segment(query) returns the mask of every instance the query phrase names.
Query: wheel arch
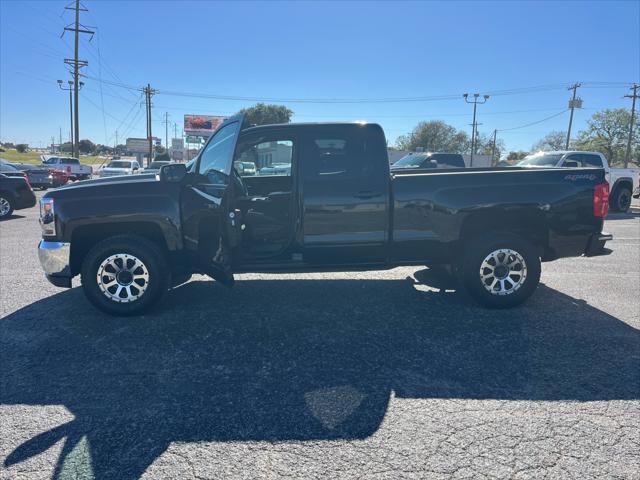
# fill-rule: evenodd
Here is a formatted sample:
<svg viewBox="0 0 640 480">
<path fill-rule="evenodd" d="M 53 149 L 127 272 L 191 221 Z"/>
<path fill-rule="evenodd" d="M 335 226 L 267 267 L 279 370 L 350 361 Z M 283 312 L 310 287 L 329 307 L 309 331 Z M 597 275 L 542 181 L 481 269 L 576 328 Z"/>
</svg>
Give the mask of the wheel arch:
<svg viewBox="0 0 640 480">
<path fill-rule="evenodd" d="M 139 222 L 131 223 L 123 222 L 121 223 L 101 223 L 78 226 L 72 231 L 71 240 L 70 263 L 72 275 L 80 273 L 84 259 L 93 246 L 105 239 L 126 234 L 141 237 L 152 242 L 156 245 L 165 253 L 169 251 L 166 240 L 160 227 L 156 224 L 152 222 Z"/>
<path fill-rule="evenodd" d="M 630 177 L 621 177 L 616 180 L 611 188 L 611 194 L 612 196 L 616 194 L 619 188 L 625 187 L 629 188 L 629 190 L 633 191 L 633 179 Z"/>
<path fill-rule="evenodd" d="M 510 212 L 501 210 L 480 212 L 467 217 L 461 226 L 459 240 L 456 246 L 456 259 L 461 254 L 466 243 L 478 237 L 497 232 L 503 232 L 517 235 L 527 240 L 539 249 L 540 256 L 544 257 L 549 248 L 549 228 L 547 220 L 541 211 L 530 210 L 525 213 L 521 210 Z"/>
</svg>

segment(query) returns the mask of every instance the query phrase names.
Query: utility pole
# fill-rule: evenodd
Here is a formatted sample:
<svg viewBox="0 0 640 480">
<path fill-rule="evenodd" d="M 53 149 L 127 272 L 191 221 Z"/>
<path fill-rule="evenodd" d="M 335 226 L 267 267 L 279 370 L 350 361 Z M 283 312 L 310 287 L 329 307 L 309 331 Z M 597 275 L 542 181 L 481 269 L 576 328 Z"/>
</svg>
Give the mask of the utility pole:
<svg viewBox="0 0 640 480">
<path fill-rule="evenodd" d="M 72 94 L 75 90 L 74 86 L 74 82 L 71 80 L 68 81 L 68 88 L 63 87 L 64 83 L 63 80 L 57 80 L 58 85 L 61 90 L 65 91 L 69 91 L 70 130 L 70 140 L 72 151 L 72 156 L 76 156 L 75 151 L 74 134 L 73 105 L 73 101 Z M 80 82 L 79 88 L 81 89 L 85 83 Z"/>
<path fill-rule="evenodd" d="M 59 146 L 58 150 L 59 152 L 61 151 L 62 139 L 62 131 L 60 126 L 59 128 Z"/>
<path fill-rule="evenodd" d="M 493 135 L 492 150 L 492 166 L 498 162 L 495 162 L 496 143 L 497 135 L 497 129 L 494 129 Z"/>
<path fill-rule="evenodd" d="M 480 93 L 473 93 L 473 100 L 469 101 L 469 93 L 464 93 L 463 97 L 466 103 L 471 103 L 474 105 L 473 114 L 472 140 L 471 144 L 471 148 L 470 167 L 474 166 L 473 165 L 473 160 L 475 148 L 476 132 L 476 115 L 477 105 L 486 103 L 490 96 L 488 95 L 483 95 L 483 101 L 479 101 Z"/>
<path fill-rule="evenodd" d="M 627 168 L 630 159 L 631 153 L 631 146 L 632 142 L 634 125 L 635 115 L 635 108 L 636 100 L 638 96 L 637 92 L 640 85 L 635 84 L 630 88 L 634 91 L 632 95 L 625 95 L 625 98 L 632 98 L 631 118 L 630 119 L 629 132 L 626 149 L 625 158 L 624 168 Z"/>
<path fill-rule="evenodd" d="M 79 103 L 78 105 L 80 83 L 79 80 L 79 68 L 89 65 L 86 60 L 79 60 L 78 56 L 79 52 L 79 33 L 91 34 L 92 38 L 95 32 L 88 29 L 80 24 L 80 11 L 88 11 L 85 7 L 80 4 L 80 0 L 75 0 L 75 7 L 67 6 L 64 8 L 67 10 L 75 10 L 75 16 L 74 27 L 68 26 L 64 27 L 62 35 L 67 31 L 72 31 L 75 33 L 74 38 L 74 59 L 64 59 L 64 63 L 73 66 L 74 120 L 73 156 L 79 159 Z"/>
<path fill-rule="evenodd" d="M 577 82 L 573 85 L 567 89 L 569 90 L 573 90 L 573 94 L 572 99 L 569 103 L 570 112 L 570 116 L 567 134 L 565 146 L 565 150 L 568 150 L 569 148 L 571 133 L 573 117 L 575 108 L 582 108 L 582 101 L 580 98 L 576 98 L 576 90 L 582 85 Z"/>
<path fill-rule="evenodd" d="M 114 151 L 114 155 L 117 155 L 118 137 L 118 132 L 116 129 L 115 134 L 115 138 Z"/>
<path fill-rule="evenodd" d="M 168 116 L 169 115 L 168 112 L 165 112 L 165 118 L 163 122 L 165 125 L 165 147 L 168 153 L 169 147 L 168 126 L 169 125 Z"/>
<path fill-rule="evenodd" d="M 147 134 L 149 149 L 147 166 L 152 161 L 153 157 L 153 146 L 152 129 L 151 106 L 151 98 L 155 91 L 150 87 L 149 83 L 143 90 L 145 94 L 146 100 L 147 126 Z"/>
</svg>

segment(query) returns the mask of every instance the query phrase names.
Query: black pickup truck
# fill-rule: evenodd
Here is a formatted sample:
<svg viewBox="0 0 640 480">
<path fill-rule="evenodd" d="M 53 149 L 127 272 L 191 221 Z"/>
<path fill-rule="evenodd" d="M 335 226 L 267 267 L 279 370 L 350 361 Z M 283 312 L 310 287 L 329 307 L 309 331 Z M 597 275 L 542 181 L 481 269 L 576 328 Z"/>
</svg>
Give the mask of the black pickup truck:
<svg viewBox="0 0 640 480">
<path fill-rule="evenodd" d="M 291 124 L 245 127 L 242 117 L 232 117 L 219 127 L 192 164 L 166 164 L 157 175 L 138 175 L 77 182 L 47 193 L 41 200 L 41 224 L 43 235 L 38 254 L 48 279 L 57 286 L 70 287 L 72 277 L 80 273 L 85 294 L 96 307 L 114 315 L 138 315 L 156 303 L 167 289 L 187 280 L 192 273 L 204 273 L 230 286 L 235 272 L 271 272 L 371 270 L 407 265 L 448 265 L 456 272 L 466 290 L 481 304 L 492 307 L 517 306 L 532 294 L 539 282 L 542 262 L 562 257 L 599 254 L 611 236 L 601 232 L 608 205 L 608 187 L 602 169 L 520 169 L 516 168 L 402 169 L 390 173 L 384 132 L 377 124 Z M 241 176 L 233 164 L 256 164 L 255 175 Z"/>
</svg>

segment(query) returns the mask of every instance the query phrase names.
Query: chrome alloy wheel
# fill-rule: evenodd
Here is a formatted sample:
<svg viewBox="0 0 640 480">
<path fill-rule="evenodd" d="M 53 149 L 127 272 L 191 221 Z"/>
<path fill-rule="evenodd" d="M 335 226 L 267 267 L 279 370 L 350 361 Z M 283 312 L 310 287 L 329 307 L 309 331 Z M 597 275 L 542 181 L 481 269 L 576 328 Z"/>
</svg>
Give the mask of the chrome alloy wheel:
<svg viewBox="0 0 640 480">
<path fill-rule="evenodd" d="M 2 197 L 0 197 L 0 217 L 2 217 L 6 216 L 9 212 L 11 208 L 9 201 Z"/>
<path fill-rule="evenodd" d="M 135 301 L 141 297 L 147 289 L 149 284 L 149 275 L 148 270 L 144 263 L 136 257 L 130 254 L 118 253 L 110 256 L 103 260 L 98 269 L 97 276 L 97 284 L 100 290 L 106 297 L 115 302 L 122 303 L 127 303 Z"/>
<path fill-rule="evenodd" d="M 522 255 L 515 251 L 510 249 L 500 249 L 492 252 L 486 256 L 481 265 L 479 273 L 483 285 L 485 289 L 494 295 L 508 295 L 513 293 L 519 289 L 525 282 L 527 275 L 527 268 L 526 263 Z"/>
</svg>

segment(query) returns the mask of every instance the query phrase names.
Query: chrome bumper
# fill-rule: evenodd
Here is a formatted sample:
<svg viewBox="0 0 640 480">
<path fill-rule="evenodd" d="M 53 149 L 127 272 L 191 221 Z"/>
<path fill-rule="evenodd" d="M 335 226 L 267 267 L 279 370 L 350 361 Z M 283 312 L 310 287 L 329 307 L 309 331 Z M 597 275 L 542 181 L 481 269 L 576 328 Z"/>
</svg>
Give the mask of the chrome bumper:
<svg viewBox="0 0 640 480">
<path fill-rule="evenodd" d="M 38 247 L 38 254 L 41 266 L 47 276 L 71 277 L 70 262 L 70 243 L 66 242 L 53 242 L 41 240 Z"/>
</svg>

